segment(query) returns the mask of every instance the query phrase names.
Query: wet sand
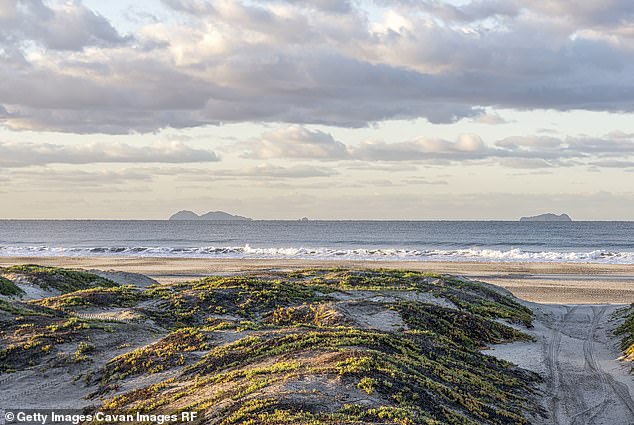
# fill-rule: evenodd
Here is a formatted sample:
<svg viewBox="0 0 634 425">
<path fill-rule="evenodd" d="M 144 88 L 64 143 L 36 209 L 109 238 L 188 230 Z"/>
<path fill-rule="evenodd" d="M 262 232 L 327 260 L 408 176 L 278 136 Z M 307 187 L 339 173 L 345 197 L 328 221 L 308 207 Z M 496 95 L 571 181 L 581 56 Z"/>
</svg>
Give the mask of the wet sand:
<svg viewBox="0 0 634 425">
<path fill-rule="evenodd" d="M 418 270 L 461 275 L 495 284 L 506 288 L 519 298 L 532 302 L 562 304 L 634 304 L 634 265 L 538 263 L 431 262 L 395 261 L 351 261 L 280 259 L 211 259 L 167 258 L 94 257 L 21 257 L 17 258 L 0 258 L 0 266 L 20 264 L 32 264 L 89 269 L 113 270 L 144 274 L 159 281 L 173 281 L 186 280 L 216 273 L 227 273 L 243 271 L 275 269 L 294 269 L 323 267 L 382 268 Z"/>
</svg>

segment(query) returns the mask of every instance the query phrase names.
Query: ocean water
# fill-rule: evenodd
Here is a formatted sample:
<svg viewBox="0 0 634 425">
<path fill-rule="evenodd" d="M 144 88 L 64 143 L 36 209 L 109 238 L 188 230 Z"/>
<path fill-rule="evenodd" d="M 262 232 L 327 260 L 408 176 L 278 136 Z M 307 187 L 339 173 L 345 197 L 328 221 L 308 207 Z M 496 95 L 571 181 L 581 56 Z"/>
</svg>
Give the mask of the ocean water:
<svg viewBox="0 0 634 425">
<path fill-rule="evenodd" d="M 579 262 L 634 264 L 634 222 L 526 222 L 492 221 L 254 221 L 244 222 L 54 220 L 0 220 L 0 256 L 123 256 L 223 258 L 277 258 L 428 261 L 459 260 L 494 262 L 502 261 Z"/>
</svg>

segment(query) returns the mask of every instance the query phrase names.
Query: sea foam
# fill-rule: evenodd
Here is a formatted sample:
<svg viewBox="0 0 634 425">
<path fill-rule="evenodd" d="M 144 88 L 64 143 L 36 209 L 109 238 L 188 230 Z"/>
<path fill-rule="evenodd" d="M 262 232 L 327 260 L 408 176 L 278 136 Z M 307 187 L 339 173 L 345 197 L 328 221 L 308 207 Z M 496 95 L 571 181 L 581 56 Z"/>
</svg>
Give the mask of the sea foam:
<svg viewBox="0 0 634 425">
<path fill-rule="evenodd" d="M 93 247 L 11 246 L 0 246 L 0 256 L 4 257 L 93 256 L 206 258 L 238 259 L 242 258 L 265 259 L 287 258 L 308 259 L 388 261 L 392 260 L 415 261 L 468 261 L 491 262 L 560 262 L 634 264 L 634 252 L 617 252 L 598 250 L 573 252 L 545 251 L 529 251 L 518 249 L 501 250 L 481 248 L 423 250 L 398 248 L 351 248 L 307 247 L 253 247 L 247 244 L 239 247 L 219 247 L 215 246 L 197 247 L 149 247 L 141 246 L 127 247 L 123 246 Z"/>
</svg>

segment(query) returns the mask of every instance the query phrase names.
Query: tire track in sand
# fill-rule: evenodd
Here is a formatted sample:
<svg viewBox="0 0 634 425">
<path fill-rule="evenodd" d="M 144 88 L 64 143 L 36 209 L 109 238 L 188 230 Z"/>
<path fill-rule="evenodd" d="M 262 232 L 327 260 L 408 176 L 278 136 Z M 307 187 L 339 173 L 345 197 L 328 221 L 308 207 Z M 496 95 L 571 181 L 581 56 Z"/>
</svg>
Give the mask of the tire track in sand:
<svg viewBox="0 0 634 425">
<path fill-rule="evenodd" d="M 604 410 L 610 400 L 608 396 L 608 380 L 605 373 L 600 366 L 596 356 L 594 343 L 596 330 L 600 321 L 608 307 L 606 306 L 600 308 L 597 314 L 597 308 L 592 307 L 592 319 L 590 328 L 584 341 L 583 350 L 585 362 L 585 369 L 590 371 L 593 376 L 597 378 L 601 386 L 601 396 L 600 401 L 571 417 L 573 425 L 580 423 L 585 424 L 589 423 Z"/>
<path fill-rule="evenodd" d="M 600 400 L 592 406 L 583 410 L 571 417 L 571 424 L 591 424 L 595 422 L 605 410 L 611 402 L 621 402 L 625 412 L 628 412 L 631 420 L 634 419 L 634 401 L 631 396 L 628 388 L 625 384 L 618 382 L 608 373 L 602 368 L 598 358 L 595 344 L 597 329 L 609 306 L 592 306 L 592 316 L 591 325 L 587 335 L 584 341 L 583 350 L 585 365 L 584 370 L 588 370 L 593 378 L 600 382 L 601 388 Z M 581 391 L 578 387 L 575 391 L 577 399 L 582 396 Z"/>
<path fill-rule="evenodd" d="M 602 380 L 606 385 L 606 389 L 608 388 L 616 395 L 630 415 L 630 419 L 634 419 L 634 401 L 631 396 L 628 388 L 625 384 L 618 382 L 608 373 L 603 369 L 597 360 L 596 353 L 594 346 L 596 329 L 600 321 L 604 315 L 609 306 L 605 306 L 599 309 L 593 306 L 593 324 L 589 338 L 589 360 L 587 356 L 586 359 L 590 365 L 590 367 L 602 376 Z M 606 390 L 606 400 L 601 409 L 590 417 L 590 422 L 607 407 L 607 402 L 611 400 Z"/>
<path fill-rule="evenodd" d="M 552 335 L 549 342 L 547 350 L 546 363 L 551 379 L 550 385 L 551 403 L 551 408 L 553 420 L 553 424 L 557 425 L 560 423 L 558 414 L 560 409 L 561 400 L 560 396 L 561 378 L 561 374 L 559 360 L 559 354 L 562 336 L 562 328 L 572 314 L 577 308 L 577 306 L 570 307 L 566 307 L 567 310 L 563 318 L 556 321 L 552 329 Z"/>
</svg>

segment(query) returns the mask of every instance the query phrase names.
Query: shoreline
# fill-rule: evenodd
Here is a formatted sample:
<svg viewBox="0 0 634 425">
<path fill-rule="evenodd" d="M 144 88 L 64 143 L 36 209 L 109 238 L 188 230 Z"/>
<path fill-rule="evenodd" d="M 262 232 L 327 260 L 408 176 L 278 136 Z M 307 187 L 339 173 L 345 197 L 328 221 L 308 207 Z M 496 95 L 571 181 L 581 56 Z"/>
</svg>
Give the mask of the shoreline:
<svg viewBox="0 0 634 425">
<path fill-rule="evenodd" d="M 460 275 L 494 284 L 506 288 L 519 298 L 533 302 L 559 304 L 634 304 L 634 265 L 584 263 L 492 262 L 446 262 L 318 260 L 288 259 L 214 259 L 192 258 L 136 257 L 0 257 L 0 267 L 22 264 L 35 264 L 71 268 L 113 270 L 143 274 L 162 282 L 190 280 L 212 274 L 277 269 L 329 268 L 341 267 L 350 268 L 373 268 L 404 269 Z"/>
</svg>

